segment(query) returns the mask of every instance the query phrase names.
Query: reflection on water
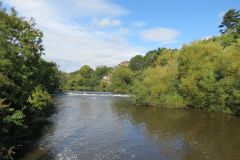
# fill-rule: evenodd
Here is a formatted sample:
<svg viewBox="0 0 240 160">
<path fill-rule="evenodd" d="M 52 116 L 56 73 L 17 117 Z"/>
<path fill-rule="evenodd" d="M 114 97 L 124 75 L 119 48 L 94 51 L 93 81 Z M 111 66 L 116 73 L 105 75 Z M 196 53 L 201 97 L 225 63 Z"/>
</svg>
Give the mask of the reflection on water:
<svg viewBox="0 0 240 160">
<path fill-rule="evenodd" d="M 238 160 L 240 156 L 240 118 L 235 117 L 219 113 L 210 113 L 196 110 L 186 109 L 162 109 L 155 107 L 137 107 L 133 105 L 127 97 L 101 96 L 94 94 L 90 96 L 65 94 L 54 96 L 54 101 L 59 110 L 51 119 L 53 125 L 46 126 L 43 131 L 43 137 L 37 142 L 37 146 L 32 148 L 22 159 L 25 160 L 35 160 L 56 159 L 63 160 L 68 159 L 73 160 L 77 159 L 84 160 L 115 160 L 119 159 L 154 160 L 200 160 L 205 159 L 234 160 Z"/>
</svg>

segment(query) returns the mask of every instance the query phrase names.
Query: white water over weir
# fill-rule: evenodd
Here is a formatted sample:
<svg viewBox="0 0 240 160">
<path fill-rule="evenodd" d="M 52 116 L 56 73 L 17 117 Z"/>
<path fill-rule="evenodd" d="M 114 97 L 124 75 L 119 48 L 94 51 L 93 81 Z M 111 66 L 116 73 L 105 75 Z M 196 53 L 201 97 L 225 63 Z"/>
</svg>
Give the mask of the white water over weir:
<svg viewBox="0 0 240 160">
<path fill-rule="evenodd" d="M 115 97 L 130 97 L 129 95 L 123 94 L 115 94 L 111 92 L 91 92 L 75 91 L 70 91 L 62 93 L 69 96 L 100 96 Z"/>
</svg>

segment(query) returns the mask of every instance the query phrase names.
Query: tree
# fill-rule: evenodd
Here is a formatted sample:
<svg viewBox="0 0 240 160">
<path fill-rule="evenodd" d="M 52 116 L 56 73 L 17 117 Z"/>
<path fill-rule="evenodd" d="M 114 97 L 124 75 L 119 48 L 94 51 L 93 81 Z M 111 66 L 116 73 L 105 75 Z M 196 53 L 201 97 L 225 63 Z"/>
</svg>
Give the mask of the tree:
<svg viewBox="0 0 240 160">
<path fill-rule="evenodd" d="M 239 62 L 240 56 L 239 52 L 240 48 L 240 40 L 237 41 L 237 42 L 230 46 L 224 49 L 222 53 L 219 57 L 218 62 L 219 62 L 216 67 L 217 78 L 218 82 L 218 89 L 221 90 L 221 96 L 225 98 L 221 101 L 223 101 L 225 106 L 228 110 L 228 113 L 232 113 L 236 115 L 240 115 L 240 83 L 239 79 L 240 71 L 240 60 Z"/>
<path fill-rule="evenodd" d="M 143 79 L 141 80 L 135 80 L 131 92 L 135 101 L 136 104 L 141 105 L 151 105 L 169 107 L 182 107 L 184 106 L 184 102 L 183 98 L 180 94 L 179 92 L 178 79 L 177 80 L 178 74 L 178 69 L 177 71 L 178 63 L 178 55 L 176 54 L 172 54 L 172 52 L 166 50 L 166 52 L 162 52 L 158 57 L 156 61 L 157 66 L 155 67 L 150 67 L 146 69 L 143 73 Z M 160 63 L 162 59 L 166 59 L 167 63 L 163 65 L 158 63 L 158 60 Z"/>
<path fill-rule="evenodd" d="M 32 93 L 28 98 L 28 102 L 31 106 L 30 111 L 32 112 L 35 117 L 35 118 L 40 117 L 45 117 L 49 115 L 50 115 L 52 108 L 51 96 L 50 95 L 47 91 L 42 88 L 42 87 L 39 86 L 35 88 Z"/>
<path fill-rule="evenodd" d="M 231 10 L 228 10 L 225 14 L 223 18 L 223 20 L 220 26 L 218 27 L 222 30 L 220 30 L 221 33 L 225 33 L 230 30 L 235 31 L 233 32 L 238 32 L 238 34 L 240 30 L 239 26 L 240 28 L 240 13 L 239 9 L 238 11 L 234 9 L 229 9 Z"/>
<path fill-rule="evenodd" d="M 218 56 L 223 50 L 222 46 L 218 43 L 210 42 L 195 42 L 190 45 L 183 47 L 180 52 L 179 67 L 179 76 L 181 83 L 181 90 L 182 94 L 189 106 L 203 108 L 207 109 L 212 108 L 219 107 L 219 110 L 221 110 L 221 94 L 217 92 L 218 90 L 216 77 L 215 66 L 217 62 L 216 60 Z"/>
<path fill-rule="evenodd" d="M 81 67 L 79 71 L 80 74 L 86 79 L 90 78 L 92 75 L 94 71 L 90 66 L 86 65 L 85 65 Z"/>
<path fill-rule="evenodd" d="M 145 67 L 145 63 L 144 59 L 141 55 L 137 55 L 135 56 L 130 60 L 129 65 L 130 69 L 132 69 L 134 71 L 140 70 L 144 68 Z"/>
<path fill-rule="evenodd" d="M 61 81 L 60 83 L 61 74 L 56 63 L 52 62 L 48 62 L 42 59 L 40 59 L 39 62 L 39 66 L 37 66 L 38 70 L 38 74 L 36 75 L 35 76 L 36 79 L 38 79 L 38 83 L 43 85 L 41 86 L 50 93 L 52 93 L 56 90 L 59 89 L 60 85 Z"/>
<path fill-rule="evenodd" d="M 14 148 L 15 144 L 23 138 L 27 138 L 24 136 L 32 133 L 28 127 L 39 117 L 32 115 L 30 108 L 34 105 L 33 101 L 28 101 L 29 96 L 34 95 L 36 86 L 40 86 L 44 90 L 43 95 L 45 95 L 59 88 L 60 81 L 58 68 L 55 63 L 45 61 L 41 57 L 44 53 L 42 41 L 43 34 L 40 30 L 36 28 L 33 18 L 29 21 L 28 21 L 18 16 L 15 9 L 7 10 L 0 7 L 0 102 L 0 117 L 1 123 L 0 134 L 0 159 L 5 158 L 11 158 L 11 155 L 6 155 L 5 151 L 7 151 L 10 147 L 9 153 L 11 153 Z M 48 99 L 42 99 L 42 103 L 48 103 Z M 5 108 L 1 99 L 5 99 L 4 104 L 9 104 Z M 41 94 L 37 94 L 37 96 L 41 96 Z"/>
<path fill-rule="evenodd" d="M 132 85 L 133 72 L 129 68 L 125 66 L 123 66 L 116 68 L 112 73 L 112 77 L 110 86 L 113 92 L 120 93 L 128 93 L 128 92 L 130 89 L 131 83 Z"/>
<path fill-rule="evenodd" d="M 145 67 L 146 68 L 150 66 L 154 66 L 155 65 L 154 62 L 156 61 L 157 57 L 160 53 L 159 50 L 155 50 L 147 52 L 145 56 L 144 55 Z"/>
<path fill-rule="evenodd" d="M 43 53 L 42 38 L 42 33 L 37 29 L 35 29 L 35 25 L 33 21 L 28 22 L 21 18 L 17 17 L 16 11 L 14 10 L 8 14 L 2 10 L 0 13 L 0 17 L 1 21 L 0 26 L 0 31 L 1 35 L 0 40 L 0 72 L 13 84 L 11 88 L 3 88 L 2 92 L 0 93 L 0 97 L 8 97 L 7 101 L 11 101 L 11 104 L 18 106 L 23 103 L 27 98 L 32 89 L 32 85 L 35 85 L 37 82 L 35 77 L 36 73 L 35 71 L 37 66 L 38 66 L 40 57 Z M 22 87 L 24 90 L 22 91 Z"/>
<path fill-rule="evenodd" d="M 219 26 L 221 34 L 223 35 L 218 38 L 224 47 L 231 46 L 234 42 L 235 44 L 238 38 L 239 40 L 240 36 L 240 13 L 239 9 L 238 11 L 234 9 L 231 9 L 227 12 L 226 12 L 223 18 L 223 20 L 220 26 Z"/>
<path fill-rule="evenodd" d="M 99 78 L 97 79 L 102 79 L 102 78 L 110 73 L 111 69 L 110 67 L 104 66 L 99 66 L 101 67 L 97 67 L 95 71 L 95 75 Z"/>
</svg>

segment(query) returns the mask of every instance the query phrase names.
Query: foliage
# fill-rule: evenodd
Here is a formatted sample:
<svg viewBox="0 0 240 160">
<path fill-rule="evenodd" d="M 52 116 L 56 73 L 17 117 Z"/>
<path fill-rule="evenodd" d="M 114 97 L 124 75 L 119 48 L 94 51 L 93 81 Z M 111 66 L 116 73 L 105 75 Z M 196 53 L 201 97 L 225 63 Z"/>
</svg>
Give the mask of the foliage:
<svg viewBox="0 0 240 160">
<path fill-rule="evenodd" d="M 183 96 L 187 102 L 190 106 L 203 108 L 211 110 L 221 111 L 235 114 L 239 114 L 239 81 L 238 79 L 240 66 L 239 61 L 240 57 L 239 52 L 239 40 L 238 43 L 235 43 L 231 46 L 224 48 L 217 42 L 207 42 L 209 43 L 201 42 L 195 43 L 189 46 L 185 46 L 181 51 L 181 56 L 179 64 L 179 68 L 181 84 L 181 89 Z"/>
<path fill-rule="evenodd" d="M 100 79 L 109 74 L 112 69 L 110 67 L 104 66 L 100 66 L 98 67 L 97 67 L 95 71 L 95 75 Z"/>
<path fill-rule="evenodd" d="M 112 72 L 112 75 L 110 87 L 113 92 L 118 93 L 128 93 L 131 85 L 132 84 L 133 72 L 128 67 L 124 66 L 121 66 L 117 68 Z"/>
<path fill-rule="evenodd" d="M 222 33 L 226 33 L 227 31 L 232 30 L 239 33 L 240 29 L 239 26 L 240 28 L 240 10 L 239 10 L 232 9 L 228 10 L 225 14 L 223 18 L 223 20 L 220 26 L 218 27 L 221 28 L 220 32 Z"/>
<path fill-rule="evenodd" d="M 179 73 L 181 84 L 181 88 L 182 94 L 185 99 L 190 106 L 205 108 L 215 105 L 217 106 L 219 95 L 214 91 L 217 91 L 216 79 L 215 70 L 215 62 L 220 52 L 221 54 L 222 49 L 221 45 L 217 43 L 209 43 L 205 44 L 204 42 L 196 42 L 188 46 L 184 46 L 180 52 L 181 52 L 179 63 Z"/>
<path fill-rule="evenodd" d="M 84 65 L 84 67 L 83 65 L 79 71 L 80 74 L 86 79 L 91 78 L 92 74 L 93 74 L 93 70 L 90 66 L 86 65 Z"/>
<path fill-rule="evenodd" d="M 225 14 L 223 18 L 223 20 L 220 26 L 219 27 L 222 34 L 222 36 L 220 38 L 224 46 L 229 46 L 237 41 L 240 37 L 240 10 L 230 9 Z"/>
<path fill-rule="evenodd" d="M 28 100 L 27 100 L 31 107 L 30 110 L 34 115 L 36 117 L 45 117 L 51 113 L 52 106 L 51 97 L 49 93 L 41 87 L 39 86 L 35 88 L 32 93 L 31 96 L 28 97 Z"/>
<path fill-rule="evenodd" d="M 136 56 L 131 59 L 129 66 L 133 72 L 132 81 L 130 84 L 130 89 L 125 89 L 130 94 L 131 94 L 136 104 L 141 105 L 153 105 L 169 107 L 179 107 L 186 106 L 200 108 L 209 110 L 225 112 L 237 115 L 240 115 L 240 94 L 239 89 L 240 83 L 239 79 L 240 71 L 240 53 L 239 55 L 240 47 L 239 26 L 240 18 L 239 11 L 233 10 L 229 10 L 225 15 L 220 26 L 222 35 L 213 37 L 206 40 L 197 41 L 183 47 L 179 50 L 168 49 L 164 48 L 148 52 L 145 56 Z M 124 82 L 118 81 L 117 82 L 116 86 L 123 86 Z"/>
<path fill-rule="evenodd" d="M 238 40 L 236 44 L 235 42 L 232 46 L 227 47 L 220 56 L 219 58 L 219 62 L 217 66 L 218 80 L 218 87 L 222 90 L 225 100 L 225 106 L 231 110 L 231 112 L 237 115 L 240 115 L 240 88 L 240 83 L 239 79 L 240 73 L 240 60 L 239 62 L 240 56 L 239 52 L 240 50 L 240 40 Z"/>
<path fill-rule="evenodd" d="M 53 62 L 48 62 L 42 59 L 40 59 L 38 68 L 39 72 L 38 77 L 34 77 L 37 79 L 37 83 L 40 84 L 41 84 L 42 87 L 50 93 L 52 93 L 56 90 L 61 89 L 60 87 L 61 85 L 61 81 L 64 79 L 61 79 L 63 75 L 62 75 L 63 73 L 58 70 L 58 66 Z"/>
<path fill-rule="evenodd" d="M 90 66 L 86 65 L 85 65 L 81 67 L 80 70 L 70 73 L 67 77 L 66 83 L 65 84 L 63 88 L 66 90 L 74 90 L 89 91 L 93 91 L 95 90 L 100 91 L 104 90 L 105 91 L 107 89 L 108 83 L 104 81 L 104 77 L 109 75 L 111 70 L 112 70 L 110 67 L 104 66 L 97 67 L 96 70 L 93 70 Z"/>
<path fill-rule="evenodd" d="M 33 107 L 39 99 L 36 99 L 37 96 L 43 96 L 41 100 L 42 103 L 48 103 L 49 97 L 47 97 L 47 91 L 51 93 L 59 88 L 60 84 L 60 73 L 56 64 L 52 62 L 47 62 L 40 57 L 44 54 L 44 50 L 42 42 L 42 32 L 35 27 L 34 19 L 28 21 L 18 16 L 15 9 L 7 10 L 0 7 L 0 81 L 0 127 L 0 155 L 6 159 L 12 158 L 8 153 L 13 153 L 14 147 L 23 137 L 31 132 L 28 128 L 38 117 L 34 116 L 33 115 L 29 108 Z M 42 86 L 42 94 L 38 93 L 41 91 L 35 93 L 35 86 Z M 30 95 L 33 99 L 27 102 Z M 48 98 L 43 98 L 45 96 Z"/>
<path fill-rule="evenodd" d="M 129 65 L 130 69 L 132 69 L 134 71 L 140 70 L 144 68 L 145 67 L 145 63 L 144 58 L 140 55 L 136 55 L 138 56 L 135 56 L 130 60 Z"/>
<path fill-rule="evenodd" d="M 132 93 L 136 103 L 139 105 L 153 105 L 171 107 L 180 107 L 184 106 L 184 102 L 183 99 L 178 92 L 177 71 L 177 65 L 178 55 L 176 54 L 174 55 L 170 52 L 166 52 L 161 54 L 158 58 L 157 63 L 160 62 L 160 63 L 161 64 L 156 67 L 152 68 L 148 68 L 143 74 L 143 80 L 140 82 L 139 80 L 135 81 L 132 91 Z M 161 62 L 164 58 L 166 60 L 166 64 L 162 65 Z"/>
<path fill-rule="evenodd" d="M 137 71 L 145 69 L 149 67 L 153 67 L 157 65 L 155 63 L 159 55 L 161 55 L 163 52 L 168 51 L 175 51 L 175 50 L 163 48 L 158 48 L 157 50 L 153 50 L 146 53 L 146 55 L 142 56 L 141 55 L 137 55 L 132 58 L 131 59 L 129 65 L 130 69 L 134 70 L 132 71 Z"/>
<path fill-rule="evenodd" d="M 12 159 L 13 154 L 16 153 L 12 150 L 15 149 L 14 144 L 11 143 L 13 142 L 17 142 L 17 137 L 15 136 L 20 134 L 22 130 L 26 128 L 26 126 L 24 122 L 25 115 L 23 114 L 22 110 L 15 110 L 7 105 L 5 103 L 5 99 L 1 99 L 0 97 L 0 127 L 1 125 L 0 134 L 0 158 L 5 159 Z"/>
<path fill-rule="evenodd" d="M 147 52 L 145 56 L 144 55 L 145 64 L 145 68 L 152 66 L 153 67 L 154 66 L 154 62 L 155 62 L 158 56 L 161 52 L 162 49 L 159 48 L 158 50 L 155 50 Z"/>
</svg>

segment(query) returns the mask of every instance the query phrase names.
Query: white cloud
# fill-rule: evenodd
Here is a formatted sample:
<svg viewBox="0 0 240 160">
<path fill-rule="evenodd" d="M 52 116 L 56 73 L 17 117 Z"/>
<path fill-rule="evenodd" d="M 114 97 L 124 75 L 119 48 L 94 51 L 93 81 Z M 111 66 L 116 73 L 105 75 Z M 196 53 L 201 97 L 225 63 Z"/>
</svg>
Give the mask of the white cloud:
<svg viewBox="0 0 240 160">
<path fill-rule="evenodd" d="M 92 20 L 93 24 L 98 26 L 100 27 L 104 27 L 102 28 L 107 27 L 117 27 L 121 26 L 122 22 L 120 21 L 122 20 L 109 18 L 97 19 L 96 18 Z"/>
<path fill-rule="evenodd" d="M 12 6 L 15 6 L 20 15 L 28 18 L 35 17 L 38 27 L 43 31 L 44 35 L 43 42 L 45 46 L 46 52 L 45 58 L 51 60 L 58 62 L 65 71 L 72 71 L 77 69 L 84 64 L 88 64 L 93 67 L 104 64 L 105 65 L 113 66 L 131 57 L 136 54 L 142 53 L 142 49 L 128 44 L 127 37 L 129 33 L 127 29 L 120 27 L 113 31 L 105 30 L 99 30 L 91 25 L 91 19 L 99 19 L 99 15 L 114 17 L 115 16 L 119 16 L 128 12 L 120 6 L 108 0 L 58 0 L 60 1 L 52 0 L 53 1 L 45 0 L 29 0 L 25 3 L 21 0 L 6 0 L 2 2 Z M 118 19 L 111 18 L 101 22 L 101 26 L 120 26 L 122 22 Z M 74 17 L 69 14 L 72 10 L 81 12 L 80 16 Z M 66 7 L 62 10 L 56 3 L 65 2 L 61 5 Z M 88 18 L 84 17 L 83 15 L 92 17 Z M 72 9 L 73 5 L 75 9 Z M 67 67 L 68 62 L 69 66 Z"/>
<path fill-rule="evenodd" d="M 172 43 L 176 41 L 178 36 L 180 35 L 180 32 L 174 29 L 166 28 L 150 28 L 152 29 L 147 29 L 141 32 L 140 35 L 141 36 L 143 40 L 148 41 L 153 41 L 163 43 Z"/>
<path fill-rule="evenodd" d="M 129 11 L 117 4 L 112 2 L 111 0 L 53 0 L 57 2 L 57 3 L 61 3 L 61 5 L 64 12 L 64 8 L 71 8 L 71 9 L 66 11 L 66 12 L 71 13 L 83 16 L 97 16 L 95 15 L 102 16 L 118 16 L 125 15 L 129 13 Z"/>
<path fill-rule="evenodd" d="M 132 27 L 139 28 L 145 27 L 147 24 L 145 22 L 139 21 L 137 21 L 133 23 L 132 26 Z"/>
</svg>

